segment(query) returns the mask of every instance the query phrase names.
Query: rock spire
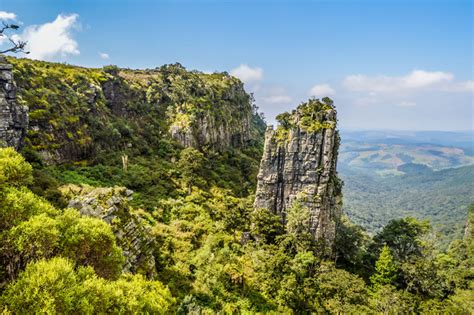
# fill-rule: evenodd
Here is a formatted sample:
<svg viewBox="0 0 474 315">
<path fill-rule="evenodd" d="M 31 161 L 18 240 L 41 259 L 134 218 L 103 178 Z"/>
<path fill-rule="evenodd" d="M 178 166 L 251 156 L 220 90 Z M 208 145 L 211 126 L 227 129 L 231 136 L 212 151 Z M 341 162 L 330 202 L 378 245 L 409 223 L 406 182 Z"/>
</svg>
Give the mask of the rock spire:
<svg viewBox="0 0 474 315">
<path fill-rule="evenodd" d="M 323 242 L 331 248 L 334 242 L 336 231 L 336 224 L 340 216 L 342 199 L 341 189 L 342 183 L 337 176 L 336 168 L 339 143 L 339 135 L 336 129 L 336 112 L 331 99 L 326 98 L 322 100 L 312 99 L 302 104 L 291 113 L 286 113 L 278 115 L 279 126 L 274 130 L 273 126 L 269 126 L 266 131 L 264 153 L 261 161 L 254 208 L 265 208 L 281 216 L 282 222 L 286 223 L 287 212 L 295 201 L 308 208 L 310 215 L 308 228 L 315 239 Z"/>
</svg>

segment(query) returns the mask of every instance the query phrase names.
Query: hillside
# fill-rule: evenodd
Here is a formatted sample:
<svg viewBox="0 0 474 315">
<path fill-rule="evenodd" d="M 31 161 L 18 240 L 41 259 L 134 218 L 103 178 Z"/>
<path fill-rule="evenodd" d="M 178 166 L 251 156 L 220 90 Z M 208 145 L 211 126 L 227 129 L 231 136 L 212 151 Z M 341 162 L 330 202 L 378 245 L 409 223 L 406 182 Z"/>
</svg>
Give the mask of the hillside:
<svg viewBox="0 0 474 315">
<path fill-rule="evenodd" d="M 145 70 L 120 69 L 114 66 L 95 69 L 25 59 L 7 58 L 13 65 L 13 72 L 18 90 L 17 103 L 29 106 L 29 126 L 22 152 L 35 166 L 34 182 L 31 187 L 36 192 L 59 204 L 63 203 L 57 188 L 63 184 L 88 184 L 96 186 L 123 185 L 135 191 L 134 204 L 151 210 L 159 199 L 176 195 L 177 184 L 175 178 L 179 168 L 178 161 L 183 148 L 193 147 L 211 160 L 204 166 L 210 174 L 206 182 L 208 186 L 217 185 L 233 191 L 235 195 L 246 196 L 254 192 L 256 175 L 261 154 L 265 124 L 259 115 L 250 95 L 246 93 L 240 80 L 223 73 L 206 74 L 196 71 L 188 71 L 179 64 L 167 65 L 155 69 Z"/>
<path fill-rule="evenodd" d="M 412 218 L 392 220 L 372 236 L 340 214 L 340 183 L 336 170 L 339 136 L 335 129 L 337 112 L 331 99 L 312 99 L 300 105 L 295 112 L 280 114 L 277 130 L 267 130 L 264 153 L 262 145 L 265 124 L 239 80 L 225 73 L 207 74 L 187 70 L 177 64 L 150 70 L 129 70 L 110 66 L 98 70 L 59 64 L 10 58 L 18 88 L 16 96 L 8 66 L 0 77 L 4 134 L 10 136 L 12 127 L 27 132 L 19 152 L 12 147 L 0 149 L 0 311 L 4 313 L 164 314 L 267 313 L 375 313 L 391 311 L 398 313 L 467 313 L 470 307 L 472 256 L 472 234 L 468 225 L 465 238 L 453 241 L 447 251 L 439 252 L 431 245 L 434 241 L 429 223 Z M 385 183 L 369 178 L 344 178 L 362 196 L 382 196 L 394 186 L 407 182 L 419 190 L 409 201 L 433 187 L 449 196 L 458 190 L 468 196 L 470 192 L 454 185 L 460 175 L 413 166 L 404 167 L 404 177 L 379 177 L 393 182 Z M 16 123 L 9 106 L 17 102 L 30 108 L 29 122 Z M 471 179 L 472 169 L 468 167 L 458 171 Z M 268 207 L 275 202 L 286 205 L 275 210 Z M 397 187 L 400 196 L 409 195 L 402 187 Z M 450 189 L 437 183 L 444 181 L 451 183 Z M 367 194 L 363 186 L 375 190 L 373 195 Z M 255 197 L 258 172 L 259 196 Z M 413 177 L 407 173 L 413 169 L 417 171 Z"/>
<path fill-rule="evenodd" d="M 403 165 L 408 164 L 424 165 L 433 170 L 437 170 L 474 164 L 473 150 L 474 146 L 474 139 L 472 133 L 426 132 L 366 131 L 358 132 L 343 132 L 341 149 L 339 162 L 340 170 L 374 172 L 380 175 L 403 175 Z"/>
<path fill-rule="evenodd" d="M 371 232 L 377 232 L 391 219 L 411 216 L 423 219 L 429 219 L 442 238 L 447 236 L 448 240 L 461 236 L 462 228 L 466 218 L 467 206 L 474 202 L 474 189 L 472 182 L 474 175 L 474 166 L 466 166 L 462 167 L 435 171 L 427 170 L 423 172 L 409 173 L 405 175 L 383 177 L 372 174 L 346 170 L 341 175 L 345 183 L 343 188 L 344 196 L 344 210 L 355 223 L 360 224 Z M 442 240 L 445 245 L 447 240 Z"/>
<path fill-rule="evenodd" d="M 461 235 L 463 223 L 465 222 L 467 206 L 474 201 L 474 193 L 472 183 L 474 157 L 472 155 L 474 140 L 471 132 L 412 131 L 343 131 L 339 164 L 339 171 L 344 181 L 344 209 L 351 219 L 373 233 L 377 232 L 391 219 L 409 216 L 430 220 L 439 234 L 440 242 L 446 246 L 449 241 Z"/>
</svg>

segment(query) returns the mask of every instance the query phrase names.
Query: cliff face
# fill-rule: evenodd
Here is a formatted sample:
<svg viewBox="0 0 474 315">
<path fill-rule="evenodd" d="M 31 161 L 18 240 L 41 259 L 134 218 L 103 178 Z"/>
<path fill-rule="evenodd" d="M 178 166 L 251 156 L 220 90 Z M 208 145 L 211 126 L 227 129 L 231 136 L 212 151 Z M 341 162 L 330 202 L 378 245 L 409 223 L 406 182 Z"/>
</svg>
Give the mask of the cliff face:
<svg viewBox="0 0 474 315">
<path fill-rule="evenodd" d="M 18 105 L 16 101 L 16 86 L 13 79 L 12 69 L 12 65 L 7 63 L 4 57 L 0 55 L 0 146 L 10 146 L 19 149 L 23 144 L 23 140 L 26 134 L 28 123 L 28 111 L 27 107 Z"/>
<path fill-rule="evenodd" d="M 244 147 L 256 139 L 261 126 L 254 123 L 255 114 L 253 110 L 250 97 L 244 90 L 241 81 L 224 73 L 205 74 L 195 71 L 188 71 L 179 64 L 163 66 L 159 68 L 146 70 L 129 70 L 110 66 L 99 69 L 92 69 L 25 59 L 8 58 L 13 65 L 14 76 L 18 87 L 18 103 L 30 108 L 30 126 L 25 141 L 26 147 L 39 153 L 47 163 L 61 163 L 67 161 L 89 160 L 101 155 L 100 153 L 126 151 L 126 154 L 142 154 L 159 150 L 168 142 L 199 149 L 222 150 Z"/>
<path fill-rule="evenodd" d="M 322 240 L 329 245 L 333 244 L 336 231 L 336 224 L 341 212 L 341 182 L 338 178 L 336 170 L 339 136 L 336 130 L 336 112 L 330 99 L 324 99 L 324 103 L 314 99 L 301 105 L 291 114 L 287 113 L 277 116 L 281 124 L 275 131 L 271 125 L 266 130 L 264 153 L 261 161 L 254 208 L 265 208 L 280 216 L 285 224 L 287 212 L 295 201 L 308 208 L 310 213 L 310 223 L 308 227 L 316 240 Z"/>
<path fill-rule="evenodd" d="M 150 236 L 145 223 L 140 217 L 131 211 L 127 204 L 133 192 L 123 187 L 105 188 L 97 188 L 86 186 L 67 185 L 60 188 L 62 193 L 69 201 L 68 207 L 80 210 L 81 214 L 101 219 L 111 225 L 113 231 L 117 238 L 118 244 L 122 249 L 125 259 L 124 271 L 129 272 L 139 272 L 150 277 L 154 275 L 155 269 L 155 260 L 153 254 L 153 240 Z"/>
</svg>

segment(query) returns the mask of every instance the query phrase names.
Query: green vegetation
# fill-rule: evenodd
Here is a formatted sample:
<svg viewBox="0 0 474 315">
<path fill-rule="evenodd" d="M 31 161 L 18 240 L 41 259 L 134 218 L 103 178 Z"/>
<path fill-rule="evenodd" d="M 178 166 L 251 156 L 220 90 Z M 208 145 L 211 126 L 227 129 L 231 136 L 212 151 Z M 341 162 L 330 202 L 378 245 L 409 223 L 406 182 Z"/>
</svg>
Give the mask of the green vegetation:
<svg viewBox="0 0 474 315">
<path fill-rule="evenodd" d="M 149 281 L 138 275 L 121 275 L 123 259 L 122 251 L 116 244 L 116 240 L 110 226 L 101 220 L 82 216 L 74 209 L 59 210 L 21 185 L 30 181 L 32 174 L 31 168 L 19 154 L 8 148 L 0 150 L 2 165 L 1 174 L 4 179 L 0 188 L 0 249 L 0 286 L 2 311 L 18 313 L 66 313 L 77 312 L 81 313 L 138 312 L 165 313 L 173 305 L 174 301 L 166 287 L 158 281 Z"/>
<path fill-rule="evenodd" d="M 438 233 L 441 247 L 446 248 L 453 239 L 462 237 L 464 223 L 466 219 L 467 205 L 474 203 L 472 180 L 474 176 L 474 166 L 467 166 L 463 167 L 397 176 L 382 177 L 366 172 L 344 169 L 340 172 L 345 184 L 343 188 L 344 198 L 344 209 L 353 222 L 361 225 L 372 233 L 380 231 L 390 220 L 410 216 L 425 220 L 430 220 L 436 233 Z"/>
<path fill-rule="evenodd" d="M 112 153 L 131 156 L 156 155 L 164 156 L 177 148 L 173 138 L 181 144 L 190 143 L 199 148 L 224 149 L 246 145 L 245 141 L 258 146 L 265 126 L 250 95 L 243 90 L 243 85 L 239 80 L 224 73 L 205 74 L 197 71 L 188 71 L 179 64 L 167 65 L 151 70 L 131 70 L 108 66 L 101 69 L 92 69 L 47 62 L 13 58 L 7 58 L 14 67 L 14 75 L 18 88 L 18 103 L 29 106 L 30 126 L 26 142 L 27 149 L 36 151 L 47 163 L 78 162 L 87 164 L 96 158 Z M 233 137 L 226 137 L 227 144 L 221 142 L 218 133 L 203 137 L 202 126 L 208 126 L 209 131 L 224 129 Z M 248 139 L 244 140 L 244 133 L 249 133 Z"/>
<path fill-rule="evenodd" d="M 410 218 L 387 221 L 371 236 L 344 217 L 338 224 L 334 257 L 327 257 L 305 228 L 309 219 L 308 209 L 297 203 L 287 212 L 288 224 L 282 225 L 281 218 L 265 209 L 253 209 L 256 176 L 262 152 L 262 135 L 265 125 L 240 81 L 225 73 L 205 74 L 186 70 L 178 64 L 151 70 L 128 70 L 110 66 L 99 69 L 88 69 L 59 64 L 11 58 L 19 88 L 20 103 L 31 105 L 31 128 L 21 155 L 11 149 L 0 149 L 0 312 L 5 313 L 127 313 L 194 313 L 203 314 L 226 313 L 468 313 L 472 308 L 474 253 L 473 214 L 471 209 L 465 235 L 454 240 L 443 251 L 433 245 L 438 241 L 428 222 Z M 134 239 L 117 231 L 123 217 L 119 214 L 109 222 L 88 216 L 67 207 L 77 188 L 90 185 L 87 189 L 122 186 L 133 190 L 133 200 L 115 206 L 128 213 L 140 229 L 131 229 L 146 236 L 147 255 L 152 255 L 155 263 L 131 272 L 123 272 Z M 309 100 L 298 108 L 300 120 L 294 121 L 295 113 L 279 116 L 282 141 L 295 123 L 308 132 L 332 128 L 332 100 Z M 239 134 L 245 131 L 252 135 L 244 145 Z M 105 212 L 112 205 L 100 201 Z M 208 133 L 202 134 L 202 125 L 210 128 Z M 234 137 L 221 136 L 231 130 Z M 217 145 L 215 139 L 225 140 Z"/>
<path fill-rule="evenodd" d="M 306 102 L 299 105 L 296 110 L 294 110 L 290 113 L 286 112 L 278 115 L 275 117 L 279 124 L 275 132 L 277 141 L 284 143 L 288 138 L 290 130 L 296 127 L 300 127 L 304 131 L 311 133 L 324 129 L 331 129 L 335 127 L 335 122 L 333 117 L 328 116 L 328 113 L 334 109 L 333 102 L 330 98 L 325 97 L 321 101 L 313 98 Z"/>
<path fill-rule="evenodd" d="M 319 248 L 302 227 L 309 217 L 303 207 L 297 204 L 288 211 L 288 225 L 282 226 L 278 217 L 265 210 L 252 211 L 252 197 L 234 197 L 231 191 L 214 185 L 210 187 L 206 180 L 209 173 L 201 165 L 206 159 L 193 150 L 183 151 L 181 163 L 191 158 L 192 163 L 174 177 L 178 189 L 175 197 L 161 198 L 152 211 L 135 211 L 148 222 L 156 262 L 154 275 L 148 279 L 139 274 L 121 274 L 123 256 L 109 225 L 98 219 L 81 216 L 76 210 L 56 208 L 18 183 L 28 183 L 32 171 L 22 157 L 9 149 L 0 149 L 9 167 L 2 170 L 2 176 L 8 179 L 1 188 L 0 223 L 3 228 L 1 235 L 1 300 L 4 312 L 23 313 L 47 312 L 58 313 L 111 313 L 264 312 L 292 313 L 311 312 L 348 313 L 408 312 L 423 313 L 435 310 L 442 313 L 466 313 L 471 309 L 473 254 L 473 217 L 471 212 L 465 237 L 452 243 L 447 252 L 440 252 L 433 248 L 433 235 L 427 222 L 409 218 L 392 221 L 371 239 L 362 230 L 345 219 L 340 222 L 336 261 L 326 259 L 320 255 Z"/>
</svg>

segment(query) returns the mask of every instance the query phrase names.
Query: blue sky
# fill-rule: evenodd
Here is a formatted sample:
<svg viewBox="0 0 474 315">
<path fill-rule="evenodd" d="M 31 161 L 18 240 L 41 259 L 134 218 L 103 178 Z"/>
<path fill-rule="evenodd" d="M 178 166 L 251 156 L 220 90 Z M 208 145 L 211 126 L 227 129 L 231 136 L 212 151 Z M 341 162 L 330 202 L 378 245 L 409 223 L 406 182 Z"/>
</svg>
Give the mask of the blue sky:
<svg viewBox="0 0 474 315">
<path fill-rule="evenodd" d="M 167 63 L 180 62 L 189 69 L 205 71 L 228 71 L 245 81 L 247 91 L 255 93 L 257 103 L 271 123 L 276 114 L 289 110 L 312 95 L 319 97 L 329 95 L 335 100 L 342 129 L 473 130 L 473 1 L 448 0 L 416 1 L 370 1 L 366 0 L 326 1 L 221 1 L 210 1 L 76 0 L 72 1 L 32 0 L 0 0 L 0 17 L 20 22 L 23 30 L 19 36 L 30 41 L 31 57 L 94 67 L 110 64 L 133 68 L 152 68 Z"/>
</svg>

